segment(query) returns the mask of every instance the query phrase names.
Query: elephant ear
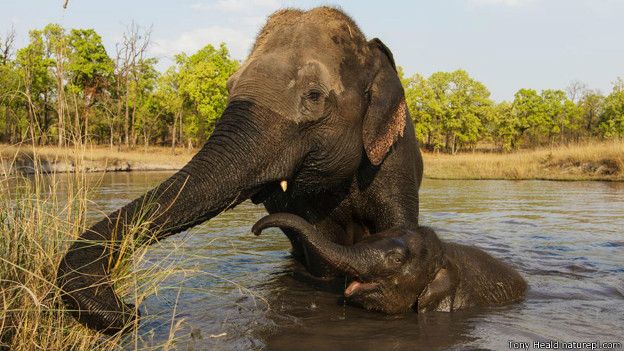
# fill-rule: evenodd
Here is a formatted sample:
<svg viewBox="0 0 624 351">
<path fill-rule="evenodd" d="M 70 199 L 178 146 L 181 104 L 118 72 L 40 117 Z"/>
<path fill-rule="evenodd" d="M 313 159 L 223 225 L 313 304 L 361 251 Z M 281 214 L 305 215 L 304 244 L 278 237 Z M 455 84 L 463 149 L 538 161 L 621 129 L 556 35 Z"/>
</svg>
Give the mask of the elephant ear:
<svg viewBox="0 0 624 351">
<path fill-rule="evenodd" d="M 435 275 L 433 279 L 425 288 L 418 297 L 417 304 L 418 312 L 433 311 L 441 311 L 450 312 L 453 308 L 453 298 L 454 292 L 457 286 L 457 278 L 456 269 L 449 264 L 445 264 Z"/>
<path fill-rule="evenodd" d="M 363 121 L 363 142 L 366 153 L 371 163 L 376 166 L 382 162 L 394 143 L 402 136 L 406 125 L 406 120 L 409 116 L 405 102 L 404 91 L 397 73 L 392 53 L 379 39 L 375 38 L 368 43 L 375 62 L 376 72 L 369 87 L 369 105 Z"/>
</svg>

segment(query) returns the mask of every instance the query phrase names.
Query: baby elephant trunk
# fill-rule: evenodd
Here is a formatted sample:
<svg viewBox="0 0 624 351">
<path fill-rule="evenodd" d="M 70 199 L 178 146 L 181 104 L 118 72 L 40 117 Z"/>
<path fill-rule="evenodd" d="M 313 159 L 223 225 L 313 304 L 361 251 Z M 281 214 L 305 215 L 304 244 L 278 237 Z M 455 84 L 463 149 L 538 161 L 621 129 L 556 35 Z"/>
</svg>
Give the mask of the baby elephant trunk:
<svg viewBox="0 0 624 351">
<path fill-rule="evenodd" d="M 369 270 L 368 267 L 370 264 L 366 257 L 370 258 L 370 254 L 366 248 L 362 248 L 350 246 L 342 246 L 331 241 L 323 235 L 311 224 L 304 219 L 296 215 L 287 213 L 275 213 L 264 217 L 254 224 L 252 231 L 255 235 L 259 235 L 265 228 L 276 227 L 293 231 L 295 235 L 299 238 L 308 250 L 313 250 L 319 254 L 323 259 L 333 267 L 339 271 L 349 275 L 358 276 L 366 275 Z"/>
</svg>

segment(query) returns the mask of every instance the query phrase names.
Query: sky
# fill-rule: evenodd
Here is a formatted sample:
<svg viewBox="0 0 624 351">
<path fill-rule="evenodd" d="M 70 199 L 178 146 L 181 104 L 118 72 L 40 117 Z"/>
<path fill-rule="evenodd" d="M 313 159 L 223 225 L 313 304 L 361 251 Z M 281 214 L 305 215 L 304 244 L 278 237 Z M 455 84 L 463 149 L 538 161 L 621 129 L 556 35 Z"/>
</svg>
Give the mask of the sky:
<svg viewBox="0 0 624 351">
<path fill-rule="evenodd" d="M 63 0 L 0 0 L 0 39 L 14 26 L 17 36 L 17 48 L 27 44 L 29 30 L 43 27 L 49 23 L 57 23 L 67 28 L 93 28 L 102 36 L 109 55 L 114 55 L 115 46 L 131 23 L 151 29 L 152 43 L 148 51 L 160 60 L 159 68 L 163 69 L 172 63 L 172 56 L 183 51 L 190 54 L 207 44 L 226 43 L 235 59 L 244 60 L 259 30 L 269 14 L 282 7 L 310 8 L 321 5 L 338 6 L 353 18 L 368 38 L 378 37 L 392 50 L 397 64 L 403 67 L 407 76 L 417 73 L 427 76 L 436 71 L 448 71 L 461 68 L 488 87 L 495 101 L 510 100 L 519 88 L 550 89 L 564 89 L 574 81 L 583 82 L 590 88 L 609 94 L 617 77 L 624 77 L 624 0 L 510 0 L 366 1 L 219 0 L 99 0 L 70 0 L 66 11 L 62 7 Z"/>
</svg>

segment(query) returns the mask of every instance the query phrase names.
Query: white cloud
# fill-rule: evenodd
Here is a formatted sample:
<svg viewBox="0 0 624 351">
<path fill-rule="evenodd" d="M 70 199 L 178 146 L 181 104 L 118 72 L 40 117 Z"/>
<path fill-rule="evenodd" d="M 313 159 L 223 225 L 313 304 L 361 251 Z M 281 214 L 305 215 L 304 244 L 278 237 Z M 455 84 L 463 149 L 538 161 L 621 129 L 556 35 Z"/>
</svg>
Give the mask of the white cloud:
<svg viewBox="0 0 624 351">
<path fill-rule="evenodd" d="M 190 5 L 193 11 L 207 11 L 221 13 L 236 13 L 234 16 L 223 16 L 223 23 L 216 23 L 210 26 L 191 29 L 174 37 L 154 38 L 151 53 L 160 58 L 167 60 L 179 53 L 183 52 L 191 54 L 202 48 L 207 44 L 217 45 L 222 42 L 226 43 L 232 57 L 241 60 L 245 59 L 256 35 L 258 30 L 266 20 L 266 13 L 270 13 L 280 7 L 280 0 L 217 0 L 211 1 L 204 0 Z M 231 17 L 236 19 L 231 21 Z"/>
<path fill-rule="evenodd" d="M 256 11 L 259 9 L 277 9 L 280 5 L 279 1 L 275 0 L 216 0 L 216 1 L 207 3 L 205 2 L 200 2 L 192 4 L 191 7 L 194 10 L 228 12 L 249 12 Z"/>
<path fill-rule="evenodd" d="M 191 9 L 195 11 L 207 11 L 219 13 L 235 13 L 235 20 L 231 20 L 231 16 L 223 16 L 223 23 L 216 23 L 210 26 L 191 29 L 174 37 L 154 38 L 151 53 L 167 62 L 175 55 L 182 52 L 192 54 L 207 44 L 217 45 L 222 42 L 226 43 L 232 57 L 241 60 L 245 59 L 252 45 L 258 30 L 266 20 L 266 15 L 280 7 L 280 0 L 201 0 L 191 5 Z"/>
<path fill-rule="evenodd" d="M 477 5 L 499 5 L 513 7 L 519 7 L 527 5 L 535 2 L 537 0 L 468 0 L 468 2 Z"/>
<path fill-rule="evenodd" d="M 188 54 L 192 54 L 206 45 L 211 44 L 215 46 L 222 42 L 225 42 L 233 58 L 240 59 L 245 58 L 251 46 L 254 37 L 252 33 L 248 33 L 232 28 L 220 26 L 211 26 L 209 27 L 195 29 L 183 33 L 176 38 L 162 39 L 155 39 L 151 51 L 154 55 L 162 57 L 162 56 L 170 58 L 179 53 L 184 52 Z"/>
</svg>

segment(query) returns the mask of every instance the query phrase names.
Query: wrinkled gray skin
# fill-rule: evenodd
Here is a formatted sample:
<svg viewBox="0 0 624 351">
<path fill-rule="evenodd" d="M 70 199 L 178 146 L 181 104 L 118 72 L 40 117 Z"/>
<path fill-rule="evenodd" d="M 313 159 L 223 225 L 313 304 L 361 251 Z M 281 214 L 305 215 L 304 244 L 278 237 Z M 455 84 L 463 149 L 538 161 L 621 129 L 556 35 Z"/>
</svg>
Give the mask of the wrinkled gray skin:
<svg viewBox="0 0 624 351">
<path fill-rule="evenodd" d="M 432 229 L 425 227 L 411 228 L 392 228 L 365 239 L 351 246 L 340 245 L 330 241 L 312 225 L 302 218 L 291 214 L 282 213 L 269 215 L 259 220 L 251 229 L 257 236 L 265 228 L 278 227 L 295 231 L 308 248 L 320 255 L 338 270 L 352 278 L 344 293 L 348 302 L 372 310 L 391 314 L 409 311 L 450 311 L 472 307 L 511 303 L 522 300 L 528 286 L 517 271 L 478 248 L 441 241 Z"/>
<path fill-rule="evenodd" d="M 264 204 L 269 212 L 284 212 L 297 214 L 316 226 L 320 235 L 329 241 L 347 245 L 391 227 L 416 225 L 418 220 L 418 192 L 422 175 L 422 160 L 404 100 L 404 93 L 396 72 L 391 52 L 379 39 L 367 40 L 352 20 L 337 9 L 322 7 L 305 12 L 291 9 L 279 11 L 271 15 L 258 37 L 249 57 L 228 81 L 229 102 L 211 137 L 186 166 L 151 191 L 96 223 L 73 244 L 59 266 L 57 283 L 65 292 L 63 299 L 78 320 L 91 328 L 110 334 L 120 331 L 136 317 L 135 308 L 122 302 L 113 289 L 109 273 L 118 255 L 119 241 L 126 236 L 132 219 L 150 217 L 149 228 L 161 238 L 177 233 L 207 220 L 247 199 Z M 293 245 L 293 255 L 316 277 L 332 277 L 341 273 L 316 252 L 309 250 L 293 231 L 284 230 Z M 284 193 L 279 184 L 284 179 L 289 184 Z"/>
</svg>

